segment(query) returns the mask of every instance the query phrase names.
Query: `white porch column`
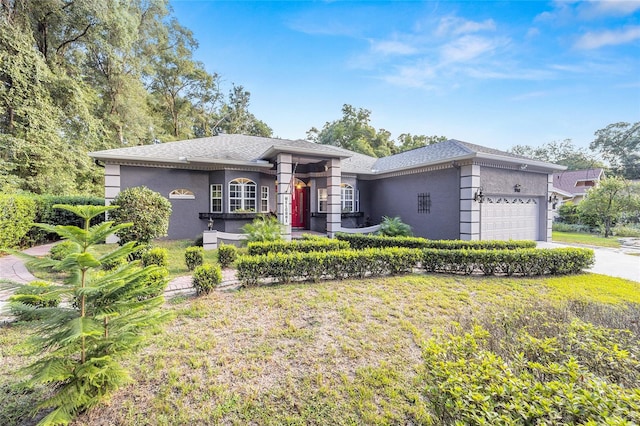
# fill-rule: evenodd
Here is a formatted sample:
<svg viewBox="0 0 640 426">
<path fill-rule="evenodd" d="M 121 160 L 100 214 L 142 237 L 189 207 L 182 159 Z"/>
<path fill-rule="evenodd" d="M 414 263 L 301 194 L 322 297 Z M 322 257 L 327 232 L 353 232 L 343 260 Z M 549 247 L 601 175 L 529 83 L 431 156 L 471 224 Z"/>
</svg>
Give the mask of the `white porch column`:
<svg viewBox="0 0 640 426">
<path fill-rule="evenodd" d="M 474 201 L 474 196 L 480 186 L 480 166 L 476 165 L 469 165 L 460 167 L 460 240 L 480 240 L 481 236 L 480 231 L 480 203 Z"/>
<path fill-rule="evenodd" d="M 114 199 L 119 193 L 121 189 L 120 165 L 106 164 L 105 167 L 105 205 L 111 205 Z M 106 238 L 106 243 L 116 243 L 120 240 L 117 236 L 112 234 Z M 108 211 L 106 214 L 108 220 Z"/>
<path fill-rule="evenodd" d="M 341 227 L 341 164 L 340 159 L 334 158 L 328 161 L 327 191 L 328 203 L 327 207 L 328 211 L 326 221 L 327 233 L 330 238 L 334 237 L 335 233 L 339 231 Z"/>
<path fill-rule="evenodd" d="M 548 174 L 548 181 L 546 197 L 541 202 L 546 203 L 547 207 L 546 212 L 546 229 L 543 230 L 544 234 L 543 240 L 548 242 L 552 242 L 552 229 L 554 214 L 552 203 L 548 203 L 549 197 L 553 191 L 553 174 Z"/>
<path fill-rule="evenodd" d="M 287 241 L 291 241 L 291 208 L 292 176 L 292 158 L 291 154 L 281 153 L 277 155 L 277 217 L 279 222 L 283 225 L 284 231 L 283 238 Z"/>
</svg>

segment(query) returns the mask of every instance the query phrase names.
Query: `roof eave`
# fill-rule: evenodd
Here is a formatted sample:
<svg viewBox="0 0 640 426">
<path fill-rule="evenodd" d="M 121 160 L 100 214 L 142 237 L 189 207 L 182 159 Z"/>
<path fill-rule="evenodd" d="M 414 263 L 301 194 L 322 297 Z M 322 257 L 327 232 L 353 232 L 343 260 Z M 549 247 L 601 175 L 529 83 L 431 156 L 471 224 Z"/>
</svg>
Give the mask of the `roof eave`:
<svg viewBox="0 0 640 426">
<path fill-rule="evenodd" d="M 265 159 L 272 158 L 281 153 L 287 153 L 297 155 L 302 155 L 315 158 L 335 158 L 344 159 L 349 158 L 352 156 L 337 151 L 333 152 L 329 151 L 321 151 L 310 149 L 278 145 L 273 145 L 268 150 L 261 154 L 258 158 Z"/>
<path fill-rule="evenodd" d="M 273 163 L 258 161 L 247 161 L 197 157 L 192 158 L 184 157 L 180 157 L 176 159 L 170 159 L 161 157 L 157 157 L 124 155 L 105 154 L 98 152 L 93 152 L 88 155 L 98 160 L 118 162 L 155 163 L 180 166 L 189 165 L 189 164 L 196 165 L 200 164 L 207 165 L 217 164 L 224 165 L 255 167 L 270 169 L 273 167 Z"/>
<path fill-rule="evenodd" d="M 530 166 L 535 167 L 539 169 L 545 169 L 549 171 L 560 171 L 568 169 L 566 166 L 525 158 L 518 158 L 505 156 L 494 154 L 478 152 L 474 156 L 480 159 L 495 160 L 514 164 Z"/>
</svg>

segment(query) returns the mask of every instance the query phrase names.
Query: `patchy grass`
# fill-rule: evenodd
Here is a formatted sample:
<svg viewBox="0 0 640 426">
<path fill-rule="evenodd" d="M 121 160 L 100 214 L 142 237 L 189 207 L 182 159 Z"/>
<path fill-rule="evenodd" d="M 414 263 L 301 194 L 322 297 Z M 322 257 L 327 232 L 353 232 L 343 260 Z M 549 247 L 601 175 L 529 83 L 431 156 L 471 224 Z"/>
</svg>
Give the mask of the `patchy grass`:
<svg viewBox="0 0 640 426">
<path fill-rule="evenodd" d="M 193 240 L 155 240 L 151 246 L 165 248 L 168 252 L 168 261 L 169 279 L 191 274 L 186 265 L 185 260 L 185 249 L 193 245 Z M 60 282 L 64 280 L 66 275 L 46 269 L 37 269 L 27 266 L 30 272 L 39 279 Z M 102 255 L 111 252 L 117 248 L 117 244 L 103 244 L 96 246 L 95 251 L 97 255 Z M 204 251 L 204 259 L 205 263 L 217 264 L 217 250 Z"/>
<path fill-rule="evenodd" d="M 605 238 L 597 235 L 585 233 L 576 233 L 553 231 L 552 236 L 553 242 L 561 243 L 576 244 L 603 247 L 620 248 L 621 244 L 616 237 L 611 237 Z"/>
<path fill-rule="evenodd" d="M 626 310 L 630 316 L 616 316 L 616 321 L 632 320 L 640 311 L 640 286 L 629 281 L 591 274 L 555 278 L 508 278 L 425 275 L 261 287 L 188 299 L 175 299 L 165 308 L 176 312 L 176 319 L 152 339 L 153 343 L 127 361 L 136 382 L 115 393 L 109 402 L 82 415 L 74 425 L 208 424 L 415 424 L 425 418 L 421 390 L 415 382 L 422 359 L 423 344 L 436 330 L 447 329 L 453 323 L 493 322 L 510 318 L 508 313 L 526 306 L 545 306 L 562 310 L 568 318 L 578 314 L 588 314 L 598 321 L 611 317 L 608 306 Z M 4 392 L 0 392 L 0 425 L 23 425 L 27 410 L 43 395 L 44 389 L 16 390 L 21 377 L 13 372 L 33 359 L 24 338 L 32 333 L 29 326 L 17 324 L 2 329 L 0 333 L 0 378 Z"/>
</svg>

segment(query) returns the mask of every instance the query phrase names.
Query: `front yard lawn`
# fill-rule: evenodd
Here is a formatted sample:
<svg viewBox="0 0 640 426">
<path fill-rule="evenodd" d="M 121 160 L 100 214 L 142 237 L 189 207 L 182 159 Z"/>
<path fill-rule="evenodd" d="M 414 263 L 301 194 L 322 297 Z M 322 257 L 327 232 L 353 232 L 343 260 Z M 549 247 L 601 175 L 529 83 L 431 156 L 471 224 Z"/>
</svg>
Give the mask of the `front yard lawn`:
<svg viewBox="0 0 640 426">
<path fill-rule="evenodd" d="M 150 345 L 127 360 L 134 382 L 113 394 L 110 401 L 80 416 L 73 425 L 206 424 L 443 424 L 427 398 L 424 366 L 428 340 L 438 330 L 453 332 L 455 322 L 468 331 L 477 323 L 496 336 L 485 345 L 507 355 L 511 349 L 509 335 L 524 326 L 531 340 L 526 343 L 531 350 L 554 344 L 558 331 L 577 318 L 609 328 L 631 328 L 636 345 L 629 350 L 621 341 L 615 356 L 640 357 L 639 339 L 640 287 L 634 282 L 593 274 L 546 278 L 503 278 L 413 274 L 396 277 L 257 287 L 234 292 L 215 292 L 205 297 L 171 300 L 165 308 L 176 312 L 176 318 L 154 337 Z M 0 425 L 28 425 L 27 412 L 42 395 L 43 389 L 19 389 L 15 370 L 33 359 L 24 338 L 32 333 L 29 324 L 16 324 L 0 328 Z M 640 377 L 623 372 L 626 387 L 640 391 Z M 602 335 L 597 334 L 597 350 L 605 351 Z M 483 397 L 475 391 L 473 398 Z"/>
<path fill-rule="evenodd" d="M 601 236 L 587 233 L 576 233 L 553 231 L 552 234 L 552 241 L 558 243 L 577 244 L 593 246 L 616 248 L 620 248 L 621 244 L 616 237 L 611 237 L 605 238 Z"/>
</svg>

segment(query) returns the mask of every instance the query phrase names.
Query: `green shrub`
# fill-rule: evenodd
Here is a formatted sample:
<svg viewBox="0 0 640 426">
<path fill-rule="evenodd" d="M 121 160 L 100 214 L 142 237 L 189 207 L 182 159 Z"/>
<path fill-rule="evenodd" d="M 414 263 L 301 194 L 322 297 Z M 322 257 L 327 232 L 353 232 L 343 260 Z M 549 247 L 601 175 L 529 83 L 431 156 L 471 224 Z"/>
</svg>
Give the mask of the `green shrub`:
<svg viewBox="0 0 640 426">
<path fill-rule="evenodd" d="M 610 369 L 635 373 L 638 367 L 638 346 L 630 353 L 618 347 L 617 333 L 573 322 L 560 336 L 536 337 L 528 333 L 526 328 L 515 330 L 515 340 L 520 348 L 515 348 L 510 356 L 503 357 L 493 352 L 487 341 L 491 334 L 477 325 L 470 333 L 459 328 L 452 334 L 435 336 L 423 344 L 423 366 L 419 369 L 417 382 L 422 387 L 422 398 L 416 398 L 416 410 L 428 414 L 433 424 L 637 424 L 640 420 L 640 393 L 637 382 L 628 388 L 612 383 L 608 374 Z M 604 375 L 588 366 L 593 361 L 611 365 L 602 370 Z M 593 346 L 594 338 L 600 342 Z"/>
<path fill-rule="evenodd" d="M 356 250 L 368 248 L 404 247 L 409 248 L 427 248 L 453 250 L 464 249 L 493 250 L 528 248 L 536 248 L 536 242 L 528 240 L 519 240 L 501 241 L 497 240 L 479 241 L 447 240 L 430 240 L 418 237 L 390 237 L 375 235 L 336 233 L 336 239 L 349 242 L 351 248 Z"/>
<path fill-rule="evenodd" d="M 188 247 L 185 251 L 185 261 L 187 268 L 191 271 L 197 267 L 203 265 L 204 259 L 204 249 L 201 247 L 191 246 L 193 247 Z"/>
<path fill-rule="evenodd" d="M 157 297 L 163 294 L 165 290 L 169 280 L 168 281 L 169 272 L 166 267 L 161 267 L 149 270 L 144 272 L 145 276 L 142 281 L 143 287 L 145 287 L 145 292 L 139 297 L 142 299 L 147 299 Z"/>
<path fill-rule="evenodd" d="M 519 275 L 528 276 L 549 274 L 557 275 L 578 273 L 592 266 L 594 261 L 594 253 L 592 249 L 576 248 L 561 248 L 557 249 L 526 249 L 504 250 L 457 250 L 423 249 L 422 268 L 428 272 L 461 273 L 468 274 L 480 272 L 486 275 Z"/>
<path fill-rule="evenodd" d="M 262 242 L 282 240 L 282 233 L 283 229 L 282 226 L 275 217 L 260 215 L 251 223 L 246 224 L 242 228 L 243 233 L 247 234 L 247 242 Z"/>
<path fill-rule="evenodd" d="M 233 263 L 237 259 L 238 253 L 238 249 L 232 245 L 228 245 L 220 244 L 217 253 L 218 257 L 218 261 L 222 268 L 226 268 Z"/>
<path fill-rule="evenodd" d="M 112 204 L 120 207 L 110 212 L 109 216 L 115 225 L 126 223 L 133 223 L 133 226 L 119 230 L 116 234 L 119 238 L 121 245 L 131 241 L 136 241 L 141 244 L 148 244 L 155 238 L 166 236 L 167 234 L 172 207 L 170 202 L 160 194 L 143 186 L 125 189 L 117 195 Z"/>
<path fill-rule="evenodd" d="M 201 235 L 195 239 L 192 246 L 203 247 L 204 243 L 203 242 L 203 236 Z"/>
<path fill-rule="evenodd" d="M 54 245 L 50 250 L 50 257 L 54 260 L 61 260 L 70 254 L 76 252 L 80 252 L 80 248 L 74 243 L 72 241 L 66 240 Z"/>
<path fill-rule="evenodd" d="M 198 295 L 210 293 L 213 289 L 221 283 L 222 279 L 222 275 L 220 267 L 216 265 L 206 264 L 197 267 L 194 272 L 192 279 L 192 283 Z"/>
<path fill-rule="evenodd" d="M 77 226 L 81 227 L 84 223 L 77 216 L 63 209 L 54 208 L 55 205 L 84 205 L 105 206 L 105 199 L 100 197 L 79 195 L 75 196 L 51 195 L 34 195 L 33 198 L 36 204 L 36 211 L 35 222 L 52 225 L 73 226 Z M 29 232 L 25 238 L 29 245 L 37 245 L 59 240 L 59 236 L 55 233 L 47 231 L 39 227 L 33 227 Z M 101 223 L 105 220 L 105 215 L 99 215 L 91 220 L 90 225 L 91 226 Z"/>
<path fill-rule="evenodd" d="M 406 236 L 412 236 L 411 226 L 403 222 L 400 217 L 395 217 L 391 218 L 383 215 L 383 219 L 380 224 L 380 228 L 379 233 L 382 235 L 391 237 Z"/>
<path fill-rule="evenodd" d="M 16 195 L 0 194 L 0 248 L 18 248 L 31 228 L 35 218 L 36 207 L 35 203 L 31 197 Z"/>
<path fill-rule="evenodd" d="M 101 269 L 104 271 L 112 271 L 121 267 L 127 264 L 128 262 L 128 258 L 126 257 L 117 257 L 110 259 L 106 259 L 101 262 Z"/>
<path fill-rule="evenodd" d="M 152 248 L 144 253 L 141 258 L 142 262 L 142 266 L 147 266 L 154 265 L 162 267 L 168 267 L 168 250 L 157 246 L 156 248 Z"/>
<path fill-rule="evenodd" d="M 628 225 L 617 225 L 613 230 L 614 235 L 620 237 L 640 237 L 640 228 Z"/>
<path fill-rule="evenodd" d="M 578 233 L 592 233 L 593 229 L 588 225 L 576 224 L 571 224 L 559 222 L 553 222 L 552 227 L 553 231 L 559 232 Z"/>
<path fill-rule="evenodd" d="M 422 255 L 420 250 L 403 248 L 385 248 L 387 249 L 346 250 L 322 252 L 300 252 L 282 253 L 272 252 L 264 255 L 252 256 L 241 256 L 236 263 L 237 269 L 237 277 L 246 285 L 255 285 L 260 283 L 260 279 L 271 278 L 281 282 L 288 282 L 294 280 L 301 280 L 316 281 L 320 279 L 337 279 L 360 278 L 409 272 L 419 264 Z"/>
<path fill-rule="evenodd" d="M 20 321 L 32 321 L 40 318 L 40 309 L 44 308 L 57 307 L 60 302 L 60 296 L 55 287 L 49 282 L 37 280 L 32 282 L 17 289 L 13 295 L 9 297 L 10 310 Z"/>
<path fill-rule="evenodd" d="M 288 242 L 284 241 L 260 242 L 252 242 L 248 244 L 248 255 L 255 255 L 266 254 L 272 252 L 283 252 L 281 253 L 298 252 L 325 251 L 332 251 L 349 249 L 349 243 L 345 241 L 325 238 L 312 238 L 314 239 L 296 240 Z"/>
</svg>

